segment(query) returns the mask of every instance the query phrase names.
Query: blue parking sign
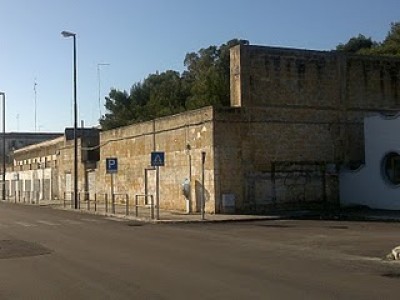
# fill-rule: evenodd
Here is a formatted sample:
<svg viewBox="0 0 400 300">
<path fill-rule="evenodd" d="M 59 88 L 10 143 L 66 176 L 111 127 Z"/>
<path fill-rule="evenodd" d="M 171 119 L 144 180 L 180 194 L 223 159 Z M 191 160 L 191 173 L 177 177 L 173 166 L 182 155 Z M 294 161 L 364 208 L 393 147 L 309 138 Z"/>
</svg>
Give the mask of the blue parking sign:
<svg viewBox="0 0 400 300">
<path fill-rule="evenodd" d="M 106 173 L 108 174 L 117 173 L 118 169 L 118 159 L 116 158 L 106 158 Z"/>
</svg>

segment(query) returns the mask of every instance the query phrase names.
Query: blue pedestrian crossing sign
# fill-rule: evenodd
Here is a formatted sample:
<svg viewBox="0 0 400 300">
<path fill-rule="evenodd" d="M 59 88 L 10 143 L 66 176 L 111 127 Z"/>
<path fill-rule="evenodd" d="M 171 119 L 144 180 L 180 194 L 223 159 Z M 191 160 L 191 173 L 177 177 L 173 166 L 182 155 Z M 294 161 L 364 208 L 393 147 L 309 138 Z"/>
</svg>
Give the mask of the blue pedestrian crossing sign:
<svg viewBox="0 0 400 300">
<path fill-rule="evenodd" d="M 152 152 L 151 155 L 151 166 L 164 166 L 165 164 L 165 152 Z"/>
<path fill-rule="evenodd" d="M 117 173 L 118 169 L 118 159 L 116 158 L 106 158 L 106 173 L 108 174 Z"/>
</svg>

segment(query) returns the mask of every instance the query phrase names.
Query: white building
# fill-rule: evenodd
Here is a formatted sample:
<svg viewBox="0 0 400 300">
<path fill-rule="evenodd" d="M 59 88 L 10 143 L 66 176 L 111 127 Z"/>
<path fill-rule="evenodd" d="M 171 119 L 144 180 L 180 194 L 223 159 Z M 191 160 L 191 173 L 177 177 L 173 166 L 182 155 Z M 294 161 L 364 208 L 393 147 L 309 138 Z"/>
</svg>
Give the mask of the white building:
<svg viewBox="0 0 400 300">
<path fill-rule="evenodd" d="M 361 205 L 376 209 L 400 210 L 400 115 L 390 116 L 377 115 L 365 118 L 364 126 L 365 144 L 365 164 L 356 170 L 341 170 L 340 175 L 340 197 L 341 205 L 345 207 Z"/>
</svg>

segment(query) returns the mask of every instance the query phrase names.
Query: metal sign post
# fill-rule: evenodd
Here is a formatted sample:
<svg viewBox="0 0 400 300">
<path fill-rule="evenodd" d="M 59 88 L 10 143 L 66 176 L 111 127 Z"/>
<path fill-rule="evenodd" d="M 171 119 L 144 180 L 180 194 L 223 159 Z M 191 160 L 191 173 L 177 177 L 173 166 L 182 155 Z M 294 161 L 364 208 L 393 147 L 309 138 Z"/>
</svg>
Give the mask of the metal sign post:
<svg viewBox="0 0 400 300">
<path fill-rule="evenodd" d="M 160 196 L 159 198 L 160 193 L 159 184 L 160 186 L 159 177 L 159 166 L 156 166 L 156 205 L 155 203 L 156 208 L 156 212 L 155 219 L 158 220 L 159 220 L 159 208 Z"/>
<path fill-rule="evenodd" d="M 160 183 L 160 176 L 159 167 L 165 165 L 165 153 L 163 152 L 155 152 L 155 151 L 151 153 L 151 166 L 156 167 L 156 199 L 155 203 L 156 209 L 156 214 L 155 219 L 159 221 L 159 213 L 160 193 L 160 187 L 159 189 Z"/>
<path fill-rule="evenodd" d="M 114 184 L 114 173 L 111 173 L 111 205 L 112 213 L 115 214 L 115 201 Z"/>
<path fill-rule="evenodd" d="M 206 152 L 204 151 L 201 152 L 202 160 L 202 176 L 201 180 L 202 184 L 201 189 L 201 220 L 205 220 L 205 188 L 204 184 L 205 180 L 204 179 L 205 175 L 204 175 Z"/>
<path fill-rule="evenodd" d="M 118 159 L 116 158 L 106 158 L 106 173 L 111 175 L 111 197 L 112 213 L 115 213 L 115 202 L 114 183 L 114 176 L 118 171 Z"/>
</svg>

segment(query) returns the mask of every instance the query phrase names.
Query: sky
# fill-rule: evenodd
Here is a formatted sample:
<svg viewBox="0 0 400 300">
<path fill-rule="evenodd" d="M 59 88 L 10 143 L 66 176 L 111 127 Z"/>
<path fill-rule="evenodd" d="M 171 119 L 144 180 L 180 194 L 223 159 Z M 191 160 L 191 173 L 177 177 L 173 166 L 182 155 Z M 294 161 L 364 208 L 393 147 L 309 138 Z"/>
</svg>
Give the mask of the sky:
<svg viewBox="0 0 400 300">
<path fill-rule="evenodd" d="M 332 50 L 339 44 L 360 33 L 377 41 L 382 41 L 388 33 L 391 23 L 400 21 L 400 0 L 206 0 L 10 0 L 0 0 L 0 90 L 6 94 L 6 132 L 63 132 L 65 128 L 73 126 L 73 40 L 62 36 L 61 31 L 66 30 L 75 33 L 77 38 L 77 95 L 79 126 L 82 120 L 86 126 L 97 126 L 100 115 L 105 113 L 104 100 L 111 88 L 128 91 L 134 83 L 141 81 L 150 74 L 167 70 L 184 71 L 184 54 L 214 45 L 220 45 L 234 38 L 247 39 L 254 45 L 277 46 L 321 50 Z"/>
</svg>

